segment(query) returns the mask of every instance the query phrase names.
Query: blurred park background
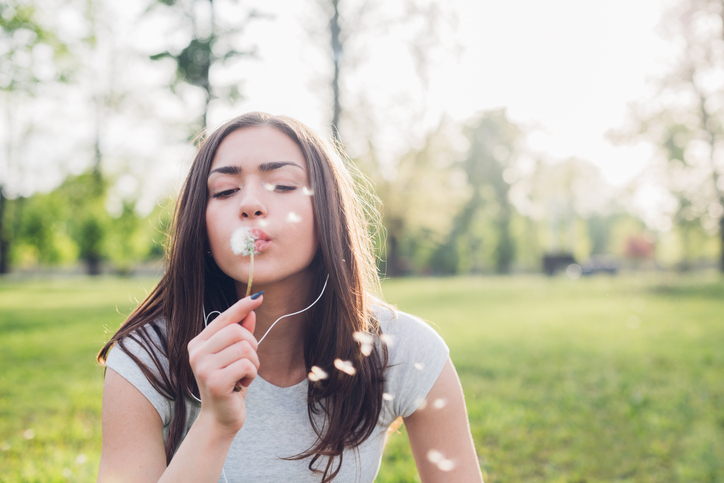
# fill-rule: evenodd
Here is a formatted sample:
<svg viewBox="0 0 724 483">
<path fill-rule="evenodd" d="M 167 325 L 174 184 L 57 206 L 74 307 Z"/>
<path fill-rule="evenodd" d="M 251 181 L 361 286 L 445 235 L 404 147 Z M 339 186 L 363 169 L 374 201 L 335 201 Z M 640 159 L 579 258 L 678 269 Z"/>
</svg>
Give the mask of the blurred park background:
<svg viewBox="0 0 724 483">
<path fill-rule="evenodd" d="M 239 113 L 256 110 L 293 116 L 341 143 L 381 201 L 382 226 L 377 245 L 386 299 L 433 322 L 448 342 L 465 387 L 474 438 L 487 481 L 707 481 L 724 481 L 724 48 L 724 4 L 720 0 L 552 1 L 394 0 L 126 0 L 2 0 L 0 10 L 0 481 L 93 481 L 99 456 L 101 371 L 92 356 L 163 271 L 163 253 L 175 196 L 195 151 L 197 136 Z M 379 481 L 415 481 L 414 465 L 403 436 L 392 435 Z"/>
</svg>

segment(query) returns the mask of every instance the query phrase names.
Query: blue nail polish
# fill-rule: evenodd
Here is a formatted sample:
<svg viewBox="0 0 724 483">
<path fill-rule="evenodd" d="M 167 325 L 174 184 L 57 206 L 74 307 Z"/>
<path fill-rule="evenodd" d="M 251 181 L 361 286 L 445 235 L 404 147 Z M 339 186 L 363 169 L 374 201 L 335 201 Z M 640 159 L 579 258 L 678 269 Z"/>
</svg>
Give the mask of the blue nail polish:
<svg viewBox="0 0 724 483">
<path fill-rule="evenodd" d="M 260 297 L 260 296 L 264 294 L 265 291 L 262 290 L 262 291 L 256 293 L 250 296 L 251 301 L 252 300 L 255 300 Z"/>
</svg>

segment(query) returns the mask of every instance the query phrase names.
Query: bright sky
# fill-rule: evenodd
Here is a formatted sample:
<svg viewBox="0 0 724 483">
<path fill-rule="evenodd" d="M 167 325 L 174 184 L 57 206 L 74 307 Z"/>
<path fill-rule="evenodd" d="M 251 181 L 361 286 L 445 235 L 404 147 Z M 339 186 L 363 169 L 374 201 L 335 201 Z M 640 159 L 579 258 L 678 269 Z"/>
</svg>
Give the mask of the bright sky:
<svg viewBox="0 0 724 483">
<path fill-rule="evenodd" d="M 620 185 L 632 178 L 646 163 L 650 153 L 646 147 L 615 147 L 605 138 L 606 131 L 622 126 L 627 112 L 627 103 L 643 98 L 647 91 L 647 78 L 663 69 L 667 45 L 654 31 L 661 18 L 665 0 L 513 0 L 499 1 L 451 0 L 458 15 L 458 42 L 464 49 L 458 58 L 450 54 L 433 73 L 426 102 L 434 120 L 443 111 L 456 120 L 464 120 L 485 109 L 505 107 L 513 120 L 535 130 L 528 139 L 532 148 L 558 158 L 578 156 L 597 164 L 611 183 Z M 329 117 L 324 88 L 324 65 L 307 42 L 299 26 L 301 3 L 288 0 L 266 4 L 275 6 L 276 20 L 251 28 L 248 33 L 256 39 L 262 61 L 250 62 L 245 91 L 248 97 L 241 106 L 243 110 L 258 109 L 293 115 L 320 129 L 326 129 Z M 410 69 L 400 65 L 399 50 L 378 48 L 371 42 L 369 56 L 355 72 L 354 84 L 365 84 L 357 76 L 364 76 L 372 86 L 403 86 L 409 81 Z M 230 113 L 219 111 L 214 120 L 224 120 Z"/>
</svg>

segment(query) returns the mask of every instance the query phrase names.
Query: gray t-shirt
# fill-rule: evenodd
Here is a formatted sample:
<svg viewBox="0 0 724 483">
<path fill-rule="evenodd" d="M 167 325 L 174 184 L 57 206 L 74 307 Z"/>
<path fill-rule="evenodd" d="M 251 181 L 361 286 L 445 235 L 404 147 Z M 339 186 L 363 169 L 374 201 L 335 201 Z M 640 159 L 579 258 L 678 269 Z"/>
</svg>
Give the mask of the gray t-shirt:
<svg viewBox="0 0 724 483">
<path fill-rule="evenodd" d="M 247 414 L 244 425 L 235 438 L 227 456 L 221 483 L 227 482 L 321 482 L 321 474 L 311 472 L 308 467 L 309 459 L 292 461 L 280 459 L 296 455 L 308 449 L 317 440 L 308 418 L 307 405 L 307 380 L 287 388 L 278 387 L 257 376 L 249 387 L 245 401 Z M 402 312 L 379 308 L 377 312 L 381 327 L 388 343 L 389 365 L 385 374 L 386 379 L 382 409 L 377 426 L 372 435 L 359 446 L 344 452 L 342 467 L 334 482 L 366 483 L 374 481 L 379 469 L 389 426 L 398 417 L 406 418 L 416 411 L 436 381 L 448 357 L 448 348 L 439 335 L 427 324 L 418 318 Z M 133 384 L 156 407 L 164 426 L 164 436 L 173 416 L 173 403 L 155 390 L 137 366 L 123 350 L 116 346 L 109 353 L 106 365 Z M 187 398 L 187 433 L 197 416 L 200 406 L 198 402 Z M 146 363 L 150 362 L 149 355 L 135 343 L 129 340 L 125 347 Z M 321 458 L 318 464 L 322 470 L 327 459 Z"/>
</svg>

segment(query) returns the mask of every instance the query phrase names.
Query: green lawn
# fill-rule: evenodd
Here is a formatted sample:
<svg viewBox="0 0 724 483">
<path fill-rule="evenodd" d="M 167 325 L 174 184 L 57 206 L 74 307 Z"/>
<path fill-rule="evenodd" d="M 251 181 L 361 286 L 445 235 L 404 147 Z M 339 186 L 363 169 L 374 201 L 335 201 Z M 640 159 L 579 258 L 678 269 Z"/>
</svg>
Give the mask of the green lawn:
<svg viewBox="0 0 724 483">
<path fill-rule="evenodd" d="M 422 279 L 389 280 L 384 285 L 386 299 L 400 308 L 431 321 L 446 340 L 464 386 L 472 430 L 486 482 L 724 482 L 724 280 L 712 273 L 679 279 L 669 275 L 626 276 L 572 280 L 535 277 Z M 0 482 L 94 481 L 99 458 L 102 369 L 95 365 L 94 355 L 112 331 L 154 282 L 146 279 L 76 279 L 46 281 L 0 282 Z M 378 482 L 415 481 L 415 469 L 403 431 L 391 437 Z"/>
</svg>

